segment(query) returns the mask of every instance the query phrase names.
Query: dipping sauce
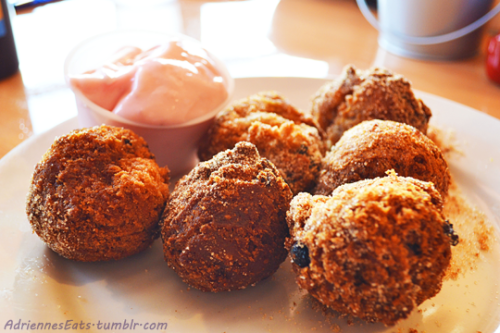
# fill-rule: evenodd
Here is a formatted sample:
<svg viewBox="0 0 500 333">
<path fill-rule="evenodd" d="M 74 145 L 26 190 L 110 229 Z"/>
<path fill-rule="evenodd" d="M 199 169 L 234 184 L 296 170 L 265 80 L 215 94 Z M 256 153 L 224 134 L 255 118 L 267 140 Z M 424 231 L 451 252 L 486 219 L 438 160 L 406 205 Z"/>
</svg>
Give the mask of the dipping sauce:
<svg viewBox="0 0 500 333">
<path fill-rule="evenodd" d="M 210 112 L 226 100 L 228 95 L 227 84 L 206 51 L 191 41 L 172 41 L 144 51 L 137 47 L 129 46 L 120 49 L 115 56 L 100 68 L 70 77 L 70 81 L 74 88 L 78 89 L 91 101 L 101 107 L 130 120 L 143 124 L 162 126 L 176 125 L 188 122 Z"/>
</svg>

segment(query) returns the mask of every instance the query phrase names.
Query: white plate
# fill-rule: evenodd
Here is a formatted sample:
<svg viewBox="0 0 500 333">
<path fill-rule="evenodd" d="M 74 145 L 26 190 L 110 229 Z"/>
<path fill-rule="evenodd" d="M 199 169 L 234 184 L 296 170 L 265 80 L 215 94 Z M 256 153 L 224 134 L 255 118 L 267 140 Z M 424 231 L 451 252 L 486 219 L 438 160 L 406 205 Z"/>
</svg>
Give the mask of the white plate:
<svg viewBox="0 0 500 333">
<path fill-rule="evenodd" d="M 0 163 L 0 330 L 8 331 L 19 323 L 56 324 L 56 329 L 71 328 L 76 323 L 93 331 L 103 330 L 120 331 L 117 324 L 113 329 L 103 324 L 120 323 L 130 325 L 133 319 L 135 331 L 146 331 L 152 324 L 167 323 L 169 327 L 158 331 L 179 332 L 329 332 L 338 323 L 344 332 L 408 332 L 409 327 L 415 328 L 420 332 L 494 332 L 499 327 L 500 315 L 498 278 L 500 274 L 499 246 L 496 242 L 493 250 L 486 254 L 484 262 L 478 263 L 477 270 L 456 281 L 447 281 L 439 295 L 422 305 L 432 307 L 431 311 L 413 312 L 410 318 L 391 328 L 381 325 L 356 322 L 350 326 L 342 319 L 327 318 L 320 312 L 311 309 L 310 300 L 297 289 L 289 262 L 284 263 L 273 277 L 243 291 L 214 294 L 190 290 L 163 261 L 160 240 L 145 252 L 117 262 L 82 263 L 66 260 L 53 253 L 32 233 L 25 214 L 25 198 L 34 166 L 53 141 L 55 136 L 64 134 L 77 127 L 76 119 L 72 119 L 45 133 L 29 139 L 5 156 Z M 418 93 L 434 113 L 432 122 L 455 130 L 465 156 L 451 160 L 451 171 L 459 185 L 472 201 L 480 207 L 497 226 L 500 220 L 500 121 L 464 106 L 426 93 Z M 247 78 L 236 80 L 235 99 L 260 91 L 272 89 L 281 92 L 300 108 L 308 109 L 310 97 L 325 80 L 300 78 Z"/>
</svg>

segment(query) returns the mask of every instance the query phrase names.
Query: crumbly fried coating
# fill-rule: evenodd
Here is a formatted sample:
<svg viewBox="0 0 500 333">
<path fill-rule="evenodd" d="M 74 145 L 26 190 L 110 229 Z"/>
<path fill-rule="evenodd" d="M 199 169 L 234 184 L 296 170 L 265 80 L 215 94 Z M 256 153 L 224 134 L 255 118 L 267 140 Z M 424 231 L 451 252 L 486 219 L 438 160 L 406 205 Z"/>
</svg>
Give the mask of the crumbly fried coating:
<svg viewBox="0 0 500 333">
<path fill-rule="evenodd" d="M 234 147 L 237 142 L 245 141 L 250 142 L 257 147 L 260 155 L 270 160 L 279 170 L 294 193 L 312 190 L 319 172 L 321 161 L 325 151 L 321 136 L 311 116 L 298 110 L 287 102 L 282 96 L 275 92 L 262 92 L 236 102 L 218 114 L 206 137 L 201 141 L 198 153 L 199 158 L 203 161 L 211 158 L 217 153 Z"/>
<path fill-rule="evenodd" d="M 365 120 L 375 119 L 390 120 L 411 125 L 426 134 L 429 119 L 432 115 L 430 109 L 419 99 L 415 98 L 410 83 L 402 76 L 382 68 L 374 68 L 366 71 L 358 70 L 351 65 L 347 65 L 339 78 L 326 84 L 313 96 L 311 113 L 315 119 L 326 133 L 327 142 L 328 146 L 335 144 L 346 130 Z"/>
<path fill-rule="evenodd" d="M 124 258 L 148 248 L 159 235 L 159 220 L 169 194 L 168 189 L 168 168 L 159 168 L 144 139 L 129 130 L 103 125 L 103 126 L 73 131 L 66 135 L 58 137 L 36 166 L 28 194 L 26 211 L 34 232 L 54 251 L 64 257 L 79 261 L 99 261 Z"/>
<path fill-rule="evenodd" d="M 394 169 L 400 176 L 411 177 L 421 180 L 432 182 L 443 197 L 447 196 L 450 179 L 450 175 L 447 163 L 438 147 L 428 138 L 415 128 L 408 125 L 396 122 L 383 120 L 370 120 L 357 125 L 345 132 L 343 136 L 325 157 L 323 161 L 316 189 L 314 194 L 328 195 L 336 188 L 342 184 L 355 182 L 360 180 L 384 176 L 389 169 Z"/>
<path fill-rule="evenodd" d="M 322 303 L 343 314 L 351 315 L 370 322 L 380 322 L 391 326 L 399 320 L 407 317 L 414 308 L 439 292 L 444 274 L 451 257 L 450 238 L 445 232 L 447 225 L 442 215 L 442 198 L 431 183 L 393 175 L 386 177 L 361 181 L 339 187 L 328 197 L 301 193 L 292 200 L 290 209 L 287 215 L 291 236 L 287 242 L 299 286 L 307 291 Z"/>
<path fill-rule="evenodd" d="M 203 291 L 219 292 L 246 288 L 273 274 L 286 257 L 287 252 L 284 246 L 285 239 L 289 235 L 285 217 L 292 197 L 292 193 L 278 171 L 270 161 L 260 157 L 255 146 L 247 142 L 237 143 L 234 149 L 221 152 L 208 161 L 202 162 L 177 183 L 162 218 L 162 237 L 165 260 L 187 284 Z"/>
</svg>

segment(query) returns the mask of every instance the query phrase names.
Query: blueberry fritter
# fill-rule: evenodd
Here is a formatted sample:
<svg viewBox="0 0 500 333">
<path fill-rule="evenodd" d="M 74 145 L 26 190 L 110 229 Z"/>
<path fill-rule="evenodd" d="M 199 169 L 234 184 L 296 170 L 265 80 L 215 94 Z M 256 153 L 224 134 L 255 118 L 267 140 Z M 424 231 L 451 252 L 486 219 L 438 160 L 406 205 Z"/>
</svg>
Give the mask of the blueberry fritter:
<svg viewBox="0 0 500 333">
<path fill-rule="evenodd" d="M 148 248 L 159 235 L 158 222 L 168 197 L 168 170 L 157 165 L 144 140 L 128 129 L 104 126 L 74 131 L 57 139 L 36 166 L 27 198 L 27 215 L 34 231 L 52 250 L 64 257 L 80 261 L 97 261 L 124 258 Z"/>
<path fill-rule="evenodd" d="M 398 175 L 432 182 L 443 197 L 447 196 L 450 179 L 450 175 L 447 163 L 438 147 L 428 138 L 416 129 L 408 125 L 391 121 L 375 120 L 369 120 L 361 123 L 346 131 L 340 140 L 326 155 L 323 161 L 315 192 L 315 194 L 329 195 L 334 189 L 343 184 L 355 182 L 359 180 L 385 176 L 387 170 L 394 169 Z"/>
<path fill-rule="evenodd" d="M 320 135 L 311 116 L 298 110 L 275 92 L 264 92 L 236 102 L 218 114 L 206 137 L 201 142 L 198 153 L 200 160 L 207 160 L 219 152 L 233 148 L 237 142 L 245 141 L 250 142 L 256 146 L 260 154 L 274 163 L 294 193 L 311 190 L 315 184 L 324 151 L 324 146 Z"/>
<path fill-rule="evenodd" d="M 246 288 L 273 274 L 286 257 L 287 252 L 284 246 L 285 239 L 289 235 L 285 217 L 292 197 L 292 193 L 276 168 L 269 160 L 260 157 L 255 146 L 247 142 L 240 142 L 231 150 L 221 152 L 206 162 L 202 162 L 177 183 L 162 218 L 162 235 L 165 260 L 187 284 L 204 291 L 219 292 Z"/>
<path fill-rule="evenodd" d="M 345 67 L 340 77 L 320 88 L 313 98 L 312 109 L 312 115 L 326 133 L 328 146 L 335 144 L 346 130 L 365 120 L 376 119 L 389 120 L 409 124 L 426 134 L 428 122 L 432 114 L 429 108 L 419 99 L 415 97 L 410 84 L 404 77 L 382 68 L 374 68 L 366 71 L 358 70 L 351 65 Z"/>
<path fill-rule="evenodd" d="M 392 174 L 387 177 L 366 180 L 340 186 L 329 196 L 313 195 L 302 193 L 294 197 L 287 215 L 291 236 L 287 243 L 299 286 L 307 291 L 322 303 L 343 314 L 351 315 L 370 322 L 380 322 L 390 326 L 408 316 L 413 309 L 439 292 L 444 274 L 451 257 L 450 244 L 453 240 L 446 231 L 448 227 L 442 214 L 442 198 L 431 183 L 398 176 Z"/>
</svg>

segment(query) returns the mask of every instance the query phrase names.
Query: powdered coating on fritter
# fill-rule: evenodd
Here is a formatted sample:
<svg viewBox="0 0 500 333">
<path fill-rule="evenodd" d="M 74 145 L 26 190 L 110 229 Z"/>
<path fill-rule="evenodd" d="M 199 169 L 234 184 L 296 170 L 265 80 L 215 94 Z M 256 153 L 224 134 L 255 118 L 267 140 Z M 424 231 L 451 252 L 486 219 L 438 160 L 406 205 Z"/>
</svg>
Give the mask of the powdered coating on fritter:
<svg viewBox="0 0 500 333">
<path fill-rule="evenodd" d="M 322 86 L 312 98 L 312 115 L 326 133 L 328 146 L 335 144 L 346 130 L 365 120 L 375 119 L 390 120 L 411 125 L 426 134 L 428 122 L 432 114 L 429 108 L 419 99 L 414 96 L 410 82 L 400 75 L 383 68 L 375 68 L 365 71 L 355 69 L 351 64 L 344 68 L 343 72 L 339 78 Z"/>
<path fill-rule="evenodd" d="M 398 175 L 432 182 L 444 198 L 447 194 L 451 177 L 449 171 L 447 163 L 438 147 L 428 138 L 415 128 L 398 122 L 379 120 L 370 120 L 357 125 L 345 132 L 339 142 L 328 152 L 323 160 L 322 166 L 314 194 L 328 195 L 340 185 L 366 179 L 385 176 L 387 170 L 394 169 Z"/>
<path fill-rule="evenodd" d="M 139 252 L 150 246 L 159 235 L 158 222 L 168 197 L 168 169 L 158 167 L 144 140 L 129 130 L 104 125 L 99 127 L 77 130 L 58 138 L 36 166 L 27 198 L 27 215 L 34 231 L 52 250 L 66 258 L 81 261 L 97 261 L 123 258 Z"/>
<path fill-rule="evenodd" d="M 287 252 L 284 246 L 285 239 L 289 235 L 285 217 L 292 197 L 292 193 L 278 171 L 270 161 L 260 157 L 255 146 L 247 142 L 240 142 L 234 149 L 221 152 L 208 161 L 202 162 L 177 183 L 162 218 L 162 235 L 165 260 L 187 284 L 204 291 L 219 292 L 246 288 L 273 274 L 286 257 Z"/>
<path fill-rule="evenodd" d="M 263 92 L 235 102 L 228 108 L 219 113 L 207 134 L 200 144 L 198 155 L 202 161 L 210 159 L 217 153 L 234 147 L 237 142 L 245 141 L 250 142 L 256 146 L 261 156 L 269 159 L 280 171 L 294 193 L 311 190 L 314 186 L 320 168 L 321 160 L 324 154 L 324 146 L 320 135 L 311 116 L 298 110 L 287 102 L 284 98 L 275 92 Z"/>
<path fill-rule="evenodd" d="M 291 236 L 287 243 L 289 249 L 297 243 L 308 249 L 310 264 L 302 268 L 297 264 L 293 264 L 299 286 L 307 291 L 322 303 L 341 313 L 355 316 L 367 321 L 393 325 L 399 320 L 407 317 L 414 308 L 439 292 L 445 271 L 449 264 L 451 255 L 449 236 L 443 232 L 445 221 L 441 213 L 442 199 L 431 183 L 419 181 L 411 178 L 399 177 L 393 174 L 387 177 L 362 181 L 337 188 L 330 197 L 301 193 L 292 200 L 290 209 L 287 215 Z"/>
</svg>

